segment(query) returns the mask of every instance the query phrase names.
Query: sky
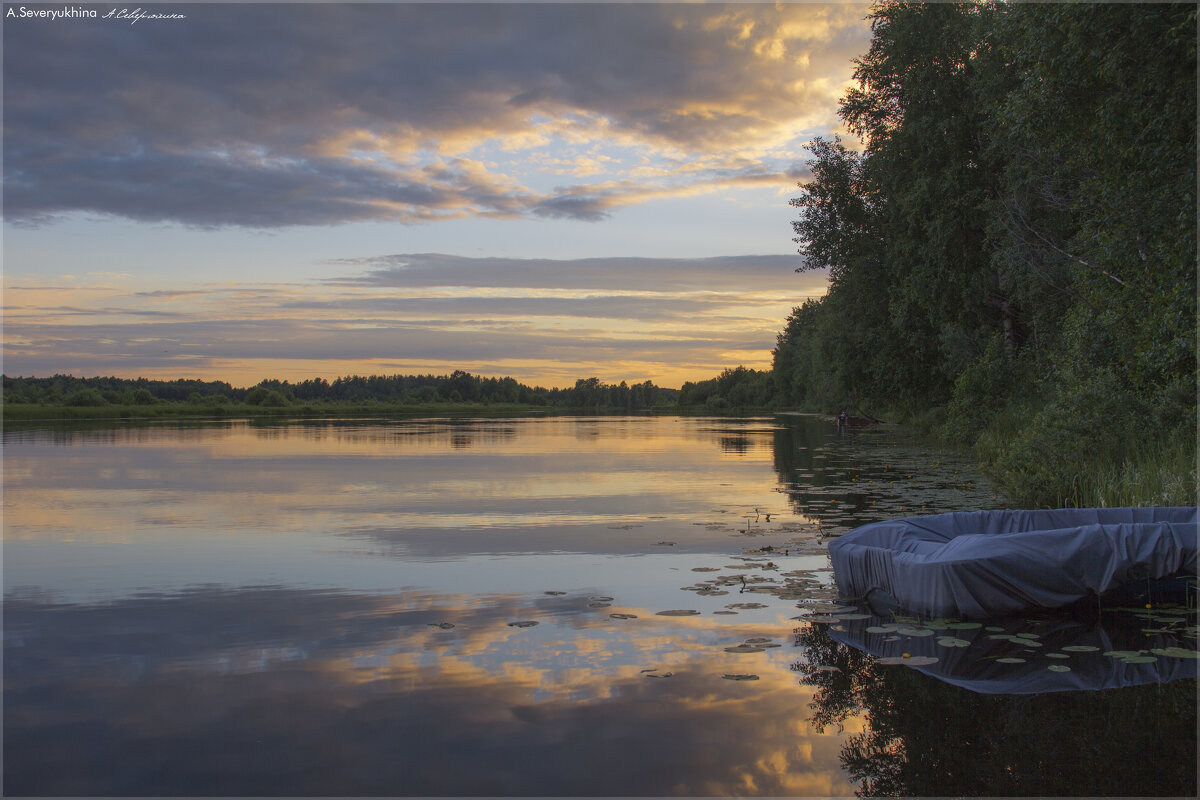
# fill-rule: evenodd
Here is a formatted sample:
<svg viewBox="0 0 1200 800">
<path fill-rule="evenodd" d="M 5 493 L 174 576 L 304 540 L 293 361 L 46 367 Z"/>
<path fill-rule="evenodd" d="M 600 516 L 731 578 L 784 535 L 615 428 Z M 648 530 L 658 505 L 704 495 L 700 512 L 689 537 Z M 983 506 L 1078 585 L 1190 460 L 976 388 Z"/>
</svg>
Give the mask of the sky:
<svg viewBox="0 0 1200 800">
<path fill-rule="evenodd" d="M 868 5 L 855 3 L 197 4 L 3 4 L 3 370 L 5 374 L 211 379 L 249 387 L 260 380 L 467 371 L 545 386 L 568 386 L 583 377 L 678 386 L 738 365 L 768 369 L 775 338 L 793 307 L 826 291 L 822 272 L 801 272 L 788 201 L 807 178 L 805 143 L 842 131 L 836 107 L 869 40 Z M 96 11 L 96 16 L 21 17 L 22 9 Z"/>
</svg>

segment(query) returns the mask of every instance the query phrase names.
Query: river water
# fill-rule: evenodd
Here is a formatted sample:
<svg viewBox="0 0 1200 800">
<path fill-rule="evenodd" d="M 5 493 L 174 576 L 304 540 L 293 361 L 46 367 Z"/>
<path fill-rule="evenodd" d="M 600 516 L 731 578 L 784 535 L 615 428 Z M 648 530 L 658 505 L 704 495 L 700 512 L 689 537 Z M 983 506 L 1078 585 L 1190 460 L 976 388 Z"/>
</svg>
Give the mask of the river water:
<svg viewBox="0 0 1200 800">
<path fill-rule="evenodd" d="M 8 429 L 4 435 L 4 791 L 5 795 L 356 796 L 1069 795 L 1192 795 L 1196 787 L 1195 659 L 1142 657 L 1134 637 L 1155 635 L 1157 648 L 1195 648 L 1195 614 L 1168 609 L 1162 619 L 1073 622 L 1027 619 L 967 632 L 943 653 L 946 637 L 871 639 L 864 626 L 886 624 L 838 601 L 824 543 L 859 524 L 891 517 L 1005 505 L 970 464 L 891 425 L 840 433 L 823 417 L 781 415 L 761 418 L 617 417 L 165 424 L 137 427 Z M 887 665 L 885 648 L 918 648 L 935 666 Z M 996 636 L 1026 645 L 1012 664 L 998 664 Z"/>
</svg>

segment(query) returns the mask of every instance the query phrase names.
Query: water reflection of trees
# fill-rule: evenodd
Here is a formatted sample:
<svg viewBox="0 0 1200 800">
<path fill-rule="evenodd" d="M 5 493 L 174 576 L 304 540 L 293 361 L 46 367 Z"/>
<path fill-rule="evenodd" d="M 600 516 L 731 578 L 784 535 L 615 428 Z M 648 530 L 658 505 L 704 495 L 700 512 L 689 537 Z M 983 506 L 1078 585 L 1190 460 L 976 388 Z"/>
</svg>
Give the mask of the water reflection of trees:
<svg viewBox="0 0 1200 800">
<path fill-rule="evenodd" d="M 866 724 L 864 731 L 850 735 L 840 753 L 843 766 L 859 785 L 858 796 L 1196 796 L 1196 680 L 1185 680 L 1102 691 L 1074 691 L 1035 695 L 987 695 L 973 693 L 902 666 L 881 666 L 865 653 L 832 640 L 823 626 L 812 626 L 798 634 L 798 643 L 808 651 L 808 662 L 793 664 L 805 684 L 815 687 L 812 723 L 820 732 L 857 716 Z"/>
</svg>

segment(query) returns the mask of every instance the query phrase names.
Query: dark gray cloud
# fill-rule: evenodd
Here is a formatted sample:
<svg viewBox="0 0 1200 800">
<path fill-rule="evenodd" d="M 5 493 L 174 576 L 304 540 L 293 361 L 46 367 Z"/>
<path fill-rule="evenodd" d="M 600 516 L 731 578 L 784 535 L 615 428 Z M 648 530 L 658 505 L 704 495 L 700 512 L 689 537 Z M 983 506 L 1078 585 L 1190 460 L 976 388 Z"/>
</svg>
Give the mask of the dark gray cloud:
<svg viewBox="0 0 1200 800">
<path fill-rule="evenodd" d="M 685 159 L 710 158 L 714 152 L 768 141 L 803 116 L 829 114 L 830 85 L 846 77 L 848 59 L 862 47 L 866 32 L 861 12 L 843 5 L 429 4 L 171 4 L 187 19 L 126 24 L 104 20 L 10 21 L 4 27 L 4 203 L 7 220 L 32 224 L 75 211 L 202 226 L 278 227 L 382 219 L 414 221 L 465 215 L 601 218 L 613 207 L 698 184 L 774 182 L 786 188 L 797 169 L 785 165 L 698 172 L 664 184 L 569 185 L 547 191 L 527 189 L 520 179 L 434 154 L 456 140 L 474 143 L 538 133 L 537 126 L 551 120 L 565 133 L 668 147 Z"/>
<path fill-rule="evenodd" d="M 679 258 L 593 258 L 566 260 L 551 259 L 479 258 L 427 253 L 423 254 L 398 254 L 341 260 L 333 263 L 366 268 L 365 274 L 329 281 L 343 285 L 415 288 L 419 287 L 462 286 L 481 288 L 570 289 L 602 288 L 662 293 L 694 291 L 701 292 L 749 292 L 757 290 L 779 292 L 796 283 L 795 269 L 803 263 L 800 256 L 782 255 L 725 256 L 699 259 Z"/>
</svg>

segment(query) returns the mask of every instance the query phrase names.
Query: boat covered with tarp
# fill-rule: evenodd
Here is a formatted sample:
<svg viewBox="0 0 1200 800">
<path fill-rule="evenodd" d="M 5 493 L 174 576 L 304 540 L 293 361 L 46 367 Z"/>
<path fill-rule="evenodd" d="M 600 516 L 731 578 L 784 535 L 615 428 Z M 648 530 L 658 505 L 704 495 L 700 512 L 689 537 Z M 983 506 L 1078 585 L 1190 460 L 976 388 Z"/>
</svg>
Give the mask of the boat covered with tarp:
<svg viewBox="0 0 1200 800">
<path fill-rule="evenodd" d="M 1014 614 L 1028 608 L 1060 608 L 1120 592 L 1194 587 L 1197 570 L 1197 508 L 1179 507 L 972 511 L 887 520 L 862 526 L 829 543 L 829 554 L 841 594 L 933 617 L 987 618 Z"/>
</svg>

